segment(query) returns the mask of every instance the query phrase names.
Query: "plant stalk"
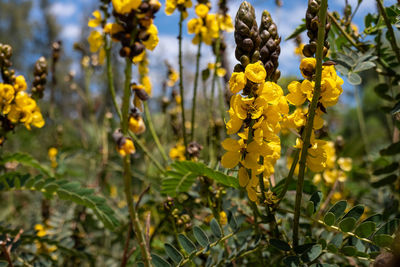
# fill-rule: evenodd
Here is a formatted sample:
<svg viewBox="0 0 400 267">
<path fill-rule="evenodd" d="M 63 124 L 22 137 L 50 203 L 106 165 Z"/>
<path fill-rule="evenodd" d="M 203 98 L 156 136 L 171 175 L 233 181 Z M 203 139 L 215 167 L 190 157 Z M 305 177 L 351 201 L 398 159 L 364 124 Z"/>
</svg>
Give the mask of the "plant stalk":
<svg viewBox="0 0 400 267">
<path fill-rule="evenodd" d="M 325 27 L 327 12 L 327 0 L 322 0 L 320 5 L 319 16 L 320 20 L 318 28 L 318 38 L 316 56 L 316 75 L 315 86 L 312 101 L 309 110 L 309 114 L 304 132 L 303 147 L 302 145 L 301 155 L 299 163 L 299 170 L 298 181 L 296 189 L 295 214 L 294 215 L 293 242 L 294 247 L 297 247 L 299 242 L 298 233 L 299 235 L 299 224 L 301 204 L 302 195 L 303 189 L 307 155 L 308 149 L 310 144 L 310 140 L 312 132 L 315 113 L 320 95 L 321 88 L 322 68 L 322 63 L 324 42 L 325 32 Z"/>
<path fill-rule="evenodd" d="M 190 141 L 194 141 L 194 132 L 195 118 L 197 97 L 198 79 L 200 66 L 201 48 L 202 41 L 201 34 L 199 40 L 197 55 L 196 58 L 196 68 L 194 81 L 194 85 L 192 103 L 191 123 L 191 130 L 190 137 Z"/>
<path fill-rule="evenodd" d="M 126 155 L 123 159 L 123 164 L 124 172 L 123 176 L 124 180 L 124 190 L 131 220 L 135 231 L 135 235 L 138 241 L 145 266 L 148 267 L 152 266 L 151 261 L 151 256 L 149 251 L 147 247 L 142 227 L 139 220 L 137 211 L 136 210 L 134 204 L 131 182 L 132 175 L 131 174 L 131 168 L 130 155 Z M 132 72 L 132 62 L 128 57 L 126 60 L 125 76 L 124 91 L 122 107 L 122 115 L 121 126 L 122 132 L 124 136 L 128 134 L 129 106 L 130 104 L 130 95 L 131 91 L 130 87 Z"/>
<path fill-rule="evenodd" d="M 185 117 L 184 100 L 184 92 L 183 79 L 183 75 L 182 50 L 182 38 L 183 40 L 182 32 L 184 16 L 182 11 L 180 14 L 179 27 L 179 34 L 178 38 L 179 46 L 179 53 L 178 57 L 179 65 L 179 86 L 181 98 L 181 108 L 182 124 L 183 138 L 185 149 L 185 154 L 187 154 L 186 150 L 188 145 L 186 131 L 185 123 L 186 121 Z"/>
</svg>

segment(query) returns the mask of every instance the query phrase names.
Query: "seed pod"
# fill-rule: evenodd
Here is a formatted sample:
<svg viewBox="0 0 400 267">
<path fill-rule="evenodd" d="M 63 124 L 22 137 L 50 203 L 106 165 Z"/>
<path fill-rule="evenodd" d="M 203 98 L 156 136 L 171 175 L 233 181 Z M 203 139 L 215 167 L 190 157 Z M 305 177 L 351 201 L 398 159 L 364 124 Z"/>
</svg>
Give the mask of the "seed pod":
<svg viewBox="0 0 400 267">
<path fill-rule="evenodd" d="M 276 24 L 273 21 L 268 11 L 264 10 L 262 15 L 261 22 L 259 29 L 259 35 L 261 39 L 260 50 L 260 58 L 263 63 L 267 73 L 266 78 L 267 79 L 275 82 L 279 79 L 280 73 L 277 69 L 279 65 L 278 60 L 280 53 L 280 45 L 281 37 L 279 37 Z"/>
<path fill-rule="evenodd" d="M 252 5 L 248 2 L 244 1 L 241 5 L 236 15 L 235 22 L 235 33 L 234 33 L 236 45 L 235 55 L 236 59 L 240 61 L 244 68 L 248 64 L 259 60 L 259 52 L 258 52 L 261 40 L 258 33 L 258 29 L 255 15 L 255 11 Z"/>
<path fill-rule="evenodd" d="M 318 31 L 319 19 L 318 15 L 320 7 L 321 0 L 311 0 L 308 2 L 308 6 L 306 14 L 306 21 L 307 35 L 310 39 L 309 44 L 304 45 L 303 52 L 304 56 L 309 57 L 313 57 L 316 52 L 317 47 Z M 328 17 L 326 18 L 324 43 L 323 56 L 325 57 L 327 53 L 329 48 L 329 44 L 327 40 L 328 35 L 331 25 L 329 21 Z"/>
</svg>

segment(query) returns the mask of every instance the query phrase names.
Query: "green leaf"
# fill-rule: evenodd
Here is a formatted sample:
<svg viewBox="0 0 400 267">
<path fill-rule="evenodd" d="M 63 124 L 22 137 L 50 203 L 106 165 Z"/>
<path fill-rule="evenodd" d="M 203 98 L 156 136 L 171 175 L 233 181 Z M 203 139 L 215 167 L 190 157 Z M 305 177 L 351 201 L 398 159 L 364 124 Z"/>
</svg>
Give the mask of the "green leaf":
<svg viewBox="0 0 400 267">
<path fill-rule="evenodd" d="M 350 211 L 346 213 L 343 217 L 344 218 L 352 217 L 353 218 L 357 221 L 362 215 L 364 212 L 364 206 L 360 205 L 356 205 L 358 206 L 353 207 Z"/>
<path fill-rule="evenodd" d="M 331 240 L 330 243 L 331 244 L 337 248 L 339 248 L 343 241 L 343 234 L 341 233 L 336 234 Z"/>
<path fill-rule="evenodd" d="M 283 259 L 283 263 L 288 267 L 296 267 L 300 266 L 300 258 L 296 256 L 288 256 L 284 258 Z"/>
<path fill-rule="evenodd" d="M 350 232 L 354 227 L 356 223 L 356 219 L 352 217 L 348 217 L 340 221 L 339 226 L 340 229 L 344 232 Z"/>
<path fill-rule="evenodd" d="M 389 173 L 393 172 L 398 169 L 399 165 L 399 163 L 395 162 L 394 162 L 390 164 L 385 166 L 385 167 L 378 169 L 373 172 L 374 175 L 380 175 Z"/>
<path fill-rule="evenodd" d="M 301 256 L 301 259 L 305 262 L 309 262 L 313 261 L 318 258 L 322 251 L 322 246 L 319 244 L 315 244 L 317 245 L 314 245 L 303 253 Z"/>
<path fill-rule="evenodd" d="M 352 246 L 345 246 L 341 248 L 341 252 L 345 255 L 348 256 L 352 256 L 356 255 L 357 251 L 356 247 Z"/>
<path fill-rule="evenodd" d="M 166 177 L 162 181 L 162 193 L 167 194 L 174 197 L 179 193 L 183 192 L 187 192 L 191 187 L 195 181 L 197 177 L 201 176 L 205 176 L 216 181 L 217 182 L 229 187 L 239 188 L 238 180 L 235 177 L 229 176 L 221 172 L 214 170 L 199 162 L 183 161 L 176 161 L 170 165 L 171 169 L 165 173 Z"/>
<path fill-rule="evenodd" d="M 377 181 L 371 183 L 371 186 L 375 188 L 378 188 L 386 185 L 390 185 L 394 183 L 397 179 L 397 176 L 393 174 L 391 175 L 389 175 Z"/>
<path fill-rule="evenodd" d="M 314 205 L 313 206 L 313 213 L 315 213 L 317 211 L 322 200 L 322 192 L 318 191 L 316 192 L 314 192 L 310 198 L 310 201 L 312 201 Z"/>
<path fill-rule="evenodd" d="M 38 170 L 43 174 L 50 177 L 52 176 L 50 170 L 46 167 L 42 165 L 35 159 L 30 155 L 29 154 L 21 153 L 13 153 L 15 154 L 10 154 L 3 156 L 0 162 L 0 165 L 3 165 L 8 162 L 17 162 L 25 166 L 33 167 L 34 168 Z"/>
<path fill-rule="evenodd" d="M 362 62 L 356 65 L 356 66 L 353 71 L 355 72 L 359 72 L 370 69 L 376 66 L 375 63 L 374 63 L 370 61 L 365 61 L 367 62 Z"/>
<path fill-rule="evenodd" d="M 238 225 L 235 217 L 231 211 L 228 211 L 228 223 L 232 230 L 234 231 L 238 230 Z"/>
<path fill-rule="evenodd" d="M 349 70 L 346 66 L 342 65 L 336 65 L 335 67 L 337 71 L 339 71 L 341 74 L 346 75 L 349 73 Z"/>
<path fill-rule="evenodd" d="M 354 233 L 358 236 L 364 238 L 366 238 L 370 236 L 375 231 L 376 227 L 376 223 L 371 221 L 367 221 L 362 223 L 356 228 Z"/>
<path fill-rule="evenodd" d="M 182 234 L 178 234 L 178 240 L 181 245 L 185 251 L 189 254 L 194 253 L 192 252 L 196 251 L 196 247 L 194 243 L 188 238 L 184 235 Z"/>
<path fill-rule="evenodd" d="M 296 37 L 297 36 L 306 30 L 306 25 L 307 24 L 303 23 L 296 27 L 296 28 L 293 33 L 292 33 L 284 40 L 286 41 Z"/>
<path fill-rule="evenodd" d="M 375 234 L 375 235 L 384 234 L 392 235 L 400 225 L 400 220 L 398 219 L 394 219 L 386 223 L 381 227 L 378 230 Z"/>
<path fill-rule="evenodd" d="M 400 101 L 396 103 L 391 112 L 392 116 L 393 116 L 399 113 L 400 111 Z"/>
<path fill-rule="evenodd" d="M 284 241 L 283 240 L 275 239 L 270 239 L 270 244 L 280 250 L 285 251 L 290 251 L 291 249 L 290 245 Z"/>
<path fill-rule="evenodd" d="M 328 226 L 332 226 L 334 224 L 336 219 L 335 216 L 332 212 L 328 212 L 324 217 L 324 223 L 328 225 Z"/>
<path fill-rule="evenodd" d="M 152 263 L 153 263 L 155 267 L 169 267 L 171 266 L 166 260 L 159 256 L 160 255 L 154 254 L 152 253 L 151 255 L 152 259 Z"/>
<path fill-rule="evenodd" d="M 392 144 L 386 148 L 381 150 L 380 153 L 380 155 L 385 156 L 390 156 L 394 155 L 398 153 L 400 153 L 400 141 Z"/>
<path fill-rule="evenodd" d="M 394 239 L 392 236 L 385 234 L 379 234 L 374 236 L 373 240 L 375 244 L 381 247 L 388 247 L 393 243 Z"/>
<path fill-rule="evenodd" d="M 391 96 L 387 94 L 389 90 L 389 88 L 388 84 L 384 83 L 380 83 L 374 87 L 374 90 L 377 95 L 383 99 L 390 101 L 392 100 L 392 98 Z"/>
<path fill-rule="evenodd" d="M 313 182 L 309 180 L 305 180 L 304 182 L 303 191 L 306 194 L 312 194 L 317 191 L 317 187 L 313 184 Z M 282 191 L 284 187 L 285 181 L 287 179 L 283 179 L 277 183 L 272 189 L 273 192 L 277 195 L 279 195 Z M 293 179 L 292 180 L 288 186 L 288 191 L 295 191 L 296 189 L 297 184 L 297 180 Z"/>
<path fill-rule="evenodd" d="M 336 202 L 330 209 L 328 212 L 330 212 L 334 214 L 335 216 L 335 220 L 339 219 L 340 217 L 346 209 L 347 205 L 347 202 L 344 200 L 343 200 Z"/>
<path fill-rule="evenodd" d="M 179 264 L 183 258 L 183 256 L 175 247 L 168 243 L 166 243 L 164 244 L 165 250 L 166 252 L 169 257 L 177 264 Z"/>
<path fill-rule="evenodd" d="M 222 237 L 222 233 L 221 228 L 219 224 L 215 219 L 216 218 L 213 218 L 210 223 L 210 227 L 212 232 L 214 236 L 218 238 L 218 239 Z"/>
<path fill-rule="evenodd" d="M 348 80 L 349 83 L 353 85 L 360 85 L 362 81 L 361 77 L 357 74 L 353 72 L 349 72 L 347 76 Z"/>
<path fill-rule="evenodd" d="M 209 244 L 210 243 L 208 238 L 204 231 L 199 227 L 198 226 L 194 226 L 193 231 L 193 233 L 198 243 L 203 247 L 207 247 Z"/>
<path fill-rule="evenodd" d="M 106 200 L 102 197 L 96 196 L 93 189 L 83 188 L 80 183 L 74 182 L 69 182 L 68 180 L 62 179 L 57 180 L 53 178 L 43 178 L 42 176 L 30 177 L 29 174 L 25 175 L 13 172 L 0 176 L 0 190 L 31 190 L 40 192 L 49 198 L 56 196 L 63 200 L 71 201 L 79 205 L 82 205 L 93 210 L 95 214 L 102 222 L 104 226 L 112 230 L 119 225 L 119 221 L 116 219 L 114 211 L 106 204 Z"/>
</svg>

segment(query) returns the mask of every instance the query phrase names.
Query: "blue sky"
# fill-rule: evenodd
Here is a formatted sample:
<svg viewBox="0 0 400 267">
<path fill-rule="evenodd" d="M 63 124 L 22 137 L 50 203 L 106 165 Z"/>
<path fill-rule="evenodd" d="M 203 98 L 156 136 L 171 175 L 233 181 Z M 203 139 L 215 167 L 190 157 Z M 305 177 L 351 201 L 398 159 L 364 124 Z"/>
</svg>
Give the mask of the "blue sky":
<svg viewBox="0 0 400 267">
<path fill-rule="evenodd" d="M 298 69 L 299 59 L 293 53 L 295 45 L 292 40 L 283 41 L 301 22 L 304 17 L 307 4 L 307 0 L 282 0 L 283 6 L 279 8 L 275 5 L 275 0 L 249 0 L 256 10 L 257 20 L 259 21 L 262 10 L 266 9 L 270 12 L 274 20 L 278 26 L 278 32 L 282 37 L 280 63 L 280 69 L 283 76 L 292 75 L 300 75 Z M 92 11 L 97 8 L 99 1 L 95 0 L 67 1 L 69 0 L 52 0 L 50 10 L 57 18 L 62 27 L 61 35 L 67 50 L 71 47 L 74 41 L 78 40 L 81 34 L 82 27 L 90 17 Z M 155 24 L 159 30 L 160 42 L 159 46 L 150 55 L 150 62 L 156 65 L 167 59 L 176 67 L 177 57 L 177 40 L 179 15 L 176 13 L 171 16 L 166 16 L 162 8 L 156 15 Z M 363 19 L 366 14 L 370 12 L 376 12 L 375 0 L 364 0 L 361 5 L 354 19 L 354 23 L 356 23 L 361 31 L 363 30 Z M 233 33 L 225 35 L 228 45 L 228 56 L 232 68 L 236 62 L 234 56 L 234 46 Z M 345 0 L 329 0 L 329 7 L 330 11 L 338 11 L 342 13 L 345 2 Z M 196 46 L 191 44 L 191 38 L 185 27 L 184 51 L 195 53 Z M 233 19 L 242 0 L 229 0 L 229 12 Z M 204 66 L 211 61 L 212 61 L 210 47 L 203 46 L 202 54 L 205 55 L 200 65 Z M 152 80 L 158 80 L 165 73 L 151 73 Z M 386 6 L 396 3 L 396 0 L 384 0 Z M 350 3 L 354 8 L 358 0 L 349 0 Z M 213 7 L 218 0 L 211 0 Z M 193 11 L 191 11 L 188 18 L 193 17 Z M 164 7 L 165 0 L 160 0 Z M 34 0 L 35 4 L 37 5 L 38 0 Z M 302 40 L 308 40 L 305 36 Z M 153 58 L 158 60 L 151 60 Z"/>
</svg>

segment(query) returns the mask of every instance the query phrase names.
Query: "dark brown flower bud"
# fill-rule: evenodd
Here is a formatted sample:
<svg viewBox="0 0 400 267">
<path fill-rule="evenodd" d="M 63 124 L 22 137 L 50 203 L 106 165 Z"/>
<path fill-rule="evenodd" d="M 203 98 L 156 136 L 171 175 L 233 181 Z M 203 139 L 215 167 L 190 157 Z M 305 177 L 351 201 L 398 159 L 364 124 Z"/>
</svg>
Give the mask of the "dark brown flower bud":
<svg viewBox="0 0 400 267">
<path fill-rule="evenodd" d="M 259 29 L 259 35 L 261 39 L 260 50 L 260 58 L 263 63 L 267 73 L 266 80 L 270 80 L 275 82 L 280 76 L 280 72 L 276 74 L 278 66 L 278 60 L 280 53 L 280 45 L 281 37 L 279 37 L 277 27 L 273 21 L 268 11 L 264 10 L 263 12 Z"/>
<path fill-rule="evenodd" d="M 187 151 L 190 157 L 193 158 L 198 158 L 200 154 L 200 152 L 203 148 L 203 146 L 198 143 L 194 141 L 190 143 L 189 142 L 187 149 Z"/>
</svg>

